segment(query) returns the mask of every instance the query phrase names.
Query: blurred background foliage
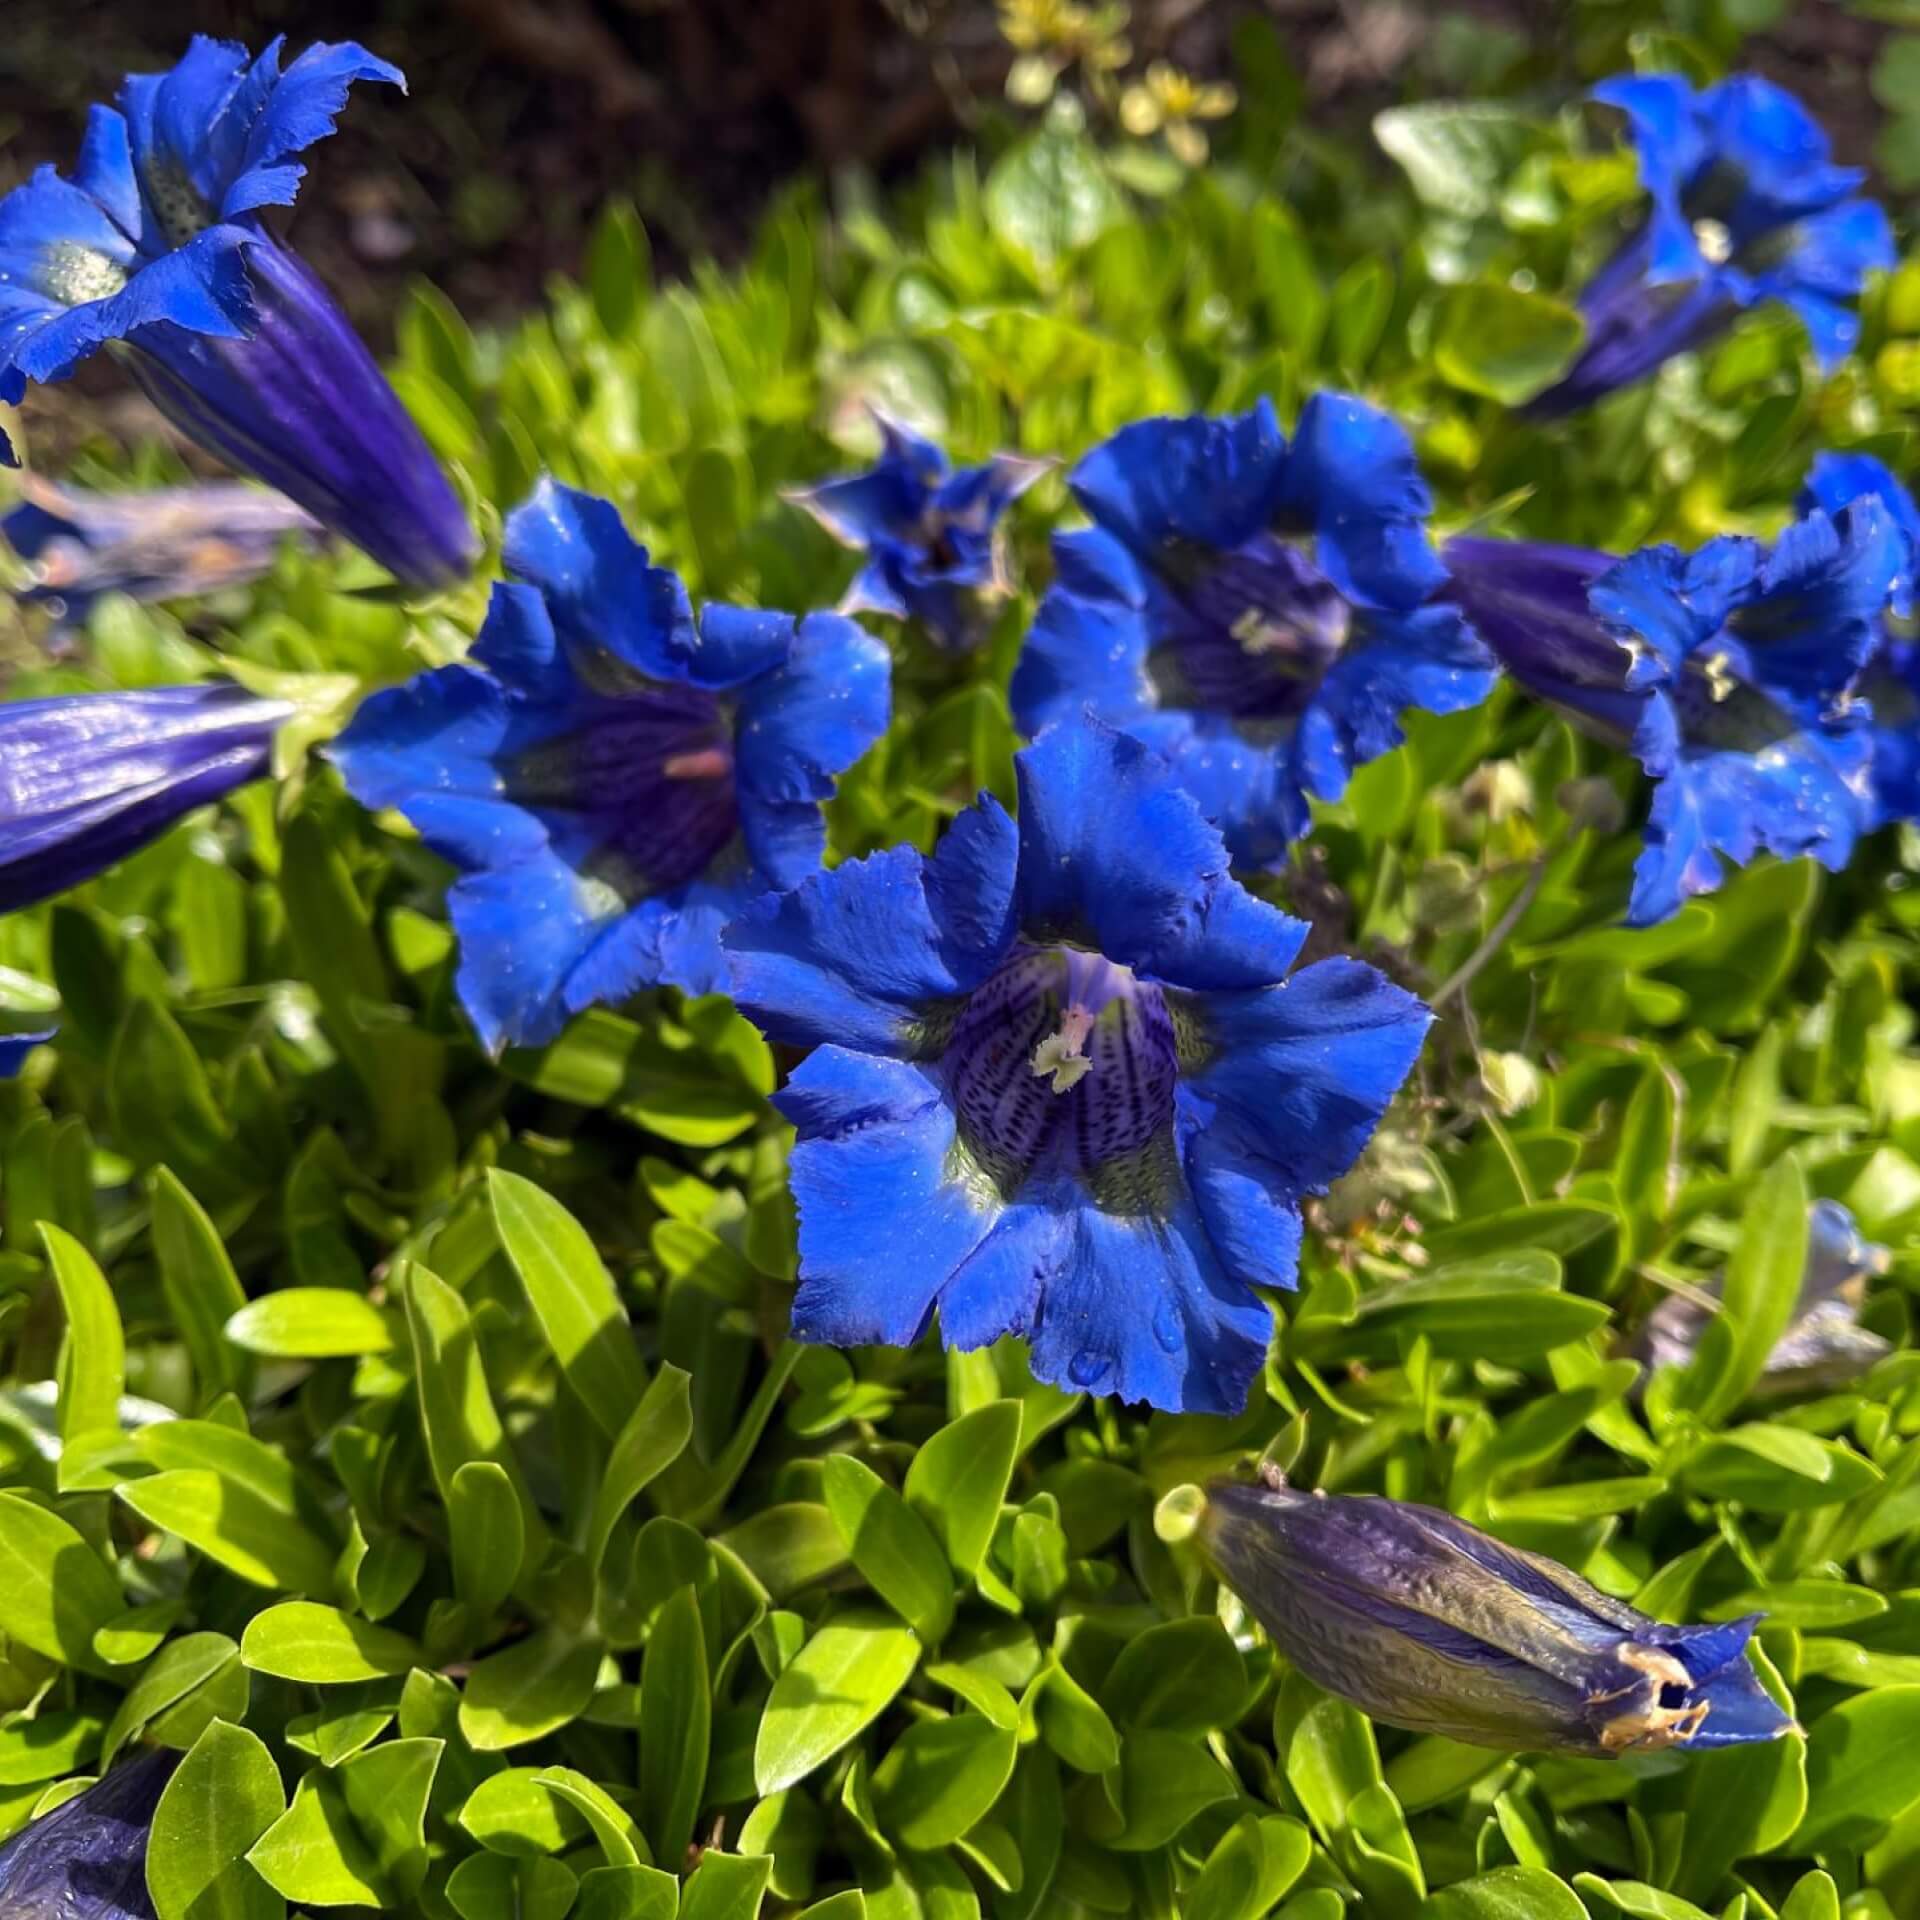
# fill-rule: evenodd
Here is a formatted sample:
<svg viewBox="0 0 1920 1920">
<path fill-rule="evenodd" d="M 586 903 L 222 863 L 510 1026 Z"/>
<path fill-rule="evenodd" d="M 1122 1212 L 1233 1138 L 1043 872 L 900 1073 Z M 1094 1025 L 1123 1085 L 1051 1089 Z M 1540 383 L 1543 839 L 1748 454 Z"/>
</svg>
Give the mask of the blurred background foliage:
<svg viewBox="0 0 1920 1920">
<path fill-rule="evenodd" d="M 1143 1415 L 1034 1384 L 1018 1351 L 803 1352 L 782 1339 L 794 1261 L 774 1056 L 724 1002 L 660 997 L 582 1018 L 552 1047 L 485 1061 L 456 1013 L 437 861 L 357 811 L 306 752 L 363 689 L 460 653 L 485 589 L 405 607 L 351 555 L 287 556 L 258 587 L 163 612 L 108 600 L 52 659 L 44 611 L 5 614 L 14 693 L 236 674 L 301 702 L 283 771 L 56 905 L 0 920 L 0 1004 L 19 1026 L 58 1006 L 62 1038 L 0 1092 L 0 1829 L 18 1825 L 136 1736 L 195 1751 L 155 1830 L 162 1920 L 358 1905 L 443 1916 L 929 1916 L 1505 1916 L 1899 1920 L 1920 1908 L 1920 1057 L 1920 841 L 1885 833 L 1841 876 L 1764 863 L 1654 930 L 1619 928 L 1638 796 L 1629 768 L 1511 695 L 1410 730 L 1264 888 L 1431 998 L 1442 1016 L 1419 1072 L 1361 1169 L 1322 1204 L 1260 1389 L 1238 1422 Z M 1715 352 L 1550 431 L 1513 417 L 1577 344 L 1569 298 L 1635 203 L 1631 168 L 1577 103 L 1587 81 L 1625 66 L 1760 67 L 1796 87 L 1902 208 L 1920 11 L 1731 0 L 1525 6 L 968 7 L 472 4 L 288 14 L 296 36 L 358 34 L 411 68 L 413 103 L 357 101 L 298 215 L 298 238 L 393 346 L 396 383 L 489 527 L 543 468 L 607 496 L 698 592 L 796 608 L 831 603 L 853 564 L 779 494 L 866 456 L 877 403 L 974 458 L 1004 447 L 1068 458 L 1130 418 L 1352 386 L 1406 418 L 1437 493 L 1437 520 L 1612 547 L 1779 526 L 1816 447 L 1866 445 L 1909 474 L 1920 389 L 1920 256 L 1871 292 L 1861 354 L 1824 384 L 1790 321 L 1753 315 Z M 1808 1736 L 1710 1757 L 1538 1762 L 1381 1731 L 1282 1672 L 1153 1509 L 1174 1488 L 1264 1454 L 1307 1484 L 1437 1501 L 1667 1618 L 1770 1613 L 1761 1643 Z M 1067 497 L 1055 474 L 1015 510 L 1018 592 L 982 655 L 956 660 L 896 631 L 897 722 L 832 807 L 835 857 L 934 835 L 982 785 L 1011 796 L 1005 686 Z M 14 0 L 6 164 L 67 153 L 78 103 L 197 28 L 267 33 L 271 8 L 53 10 Z M 1864 1313 L 1892 1350 L 1866 1377 L 1780 1403 L 1755 1398 L 1770 1336 L 1792 1305 L 1811 1197 L 1840 1199 L 1891 1256 Z M 182 453 L 106 379 L 35 395 L 22 419 L 34 463 L 100 487 L 178 476 Z M 1728 1309 L 1692 1364 L 1646 1385 L 1622 1352 L 1652 1307 L 1729 1269 Z"/>
</svg>

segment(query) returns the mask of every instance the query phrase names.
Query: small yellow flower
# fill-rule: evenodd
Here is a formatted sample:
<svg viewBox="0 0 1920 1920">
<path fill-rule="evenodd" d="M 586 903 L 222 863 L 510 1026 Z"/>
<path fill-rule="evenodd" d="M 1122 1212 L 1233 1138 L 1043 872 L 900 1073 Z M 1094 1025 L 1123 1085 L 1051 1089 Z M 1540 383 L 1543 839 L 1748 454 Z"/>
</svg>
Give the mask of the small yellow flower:
<svg viewBox="0 0 1920 1920">
<path fill-rule="evenodd" d="M 1200 167 L 1208 158 L 1209 142 L 1199 122 L 1220 119 L 1231 113 L 1238 102 L 1235 89 L 1228 83 L 1205 83 L 1164 61 L 1155 61 L 1141 79 L 1126 89 L 1120 101 L 1120 122 L 1128 132 L 1143 139 L 1160 132 L 1173 155 L 1188 167 Z"/>
<path fill-rule="evenodd" d="M 1057 71 L 1078 62 L 1094 72 L 1112 71 L 1125 64 L 1132 52 L 1124 34 L 1130 12 L 1123 0 L 1108 0 L 1107 4 L 1087 5 L 1078 0 L 1000 0 L 1000 29 L 1003 37 L 1020 53 L 1041 56 Z"/>
</svg>

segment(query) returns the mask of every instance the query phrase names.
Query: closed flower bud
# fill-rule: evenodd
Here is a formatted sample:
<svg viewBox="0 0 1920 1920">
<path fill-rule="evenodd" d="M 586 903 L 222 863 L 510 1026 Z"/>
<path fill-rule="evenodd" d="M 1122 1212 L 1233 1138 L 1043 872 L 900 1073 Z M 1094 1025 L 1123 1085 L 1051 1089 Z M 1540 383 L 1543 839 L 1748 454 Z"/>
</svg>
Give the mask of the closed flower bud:
<svg viewBox="0 0 1920 1920">
<path fill-rule="evenodd" d="M 180 1759 L 179 1753 L 155 1748 L 117 1766 L 94 1785 L 21 1830 L 0 1847 L 0 1911 L 11 1920 L 152 1920 L 155 1911 L 146 1888 L 145 1867 L 149 1831 L 162 1793 Z"/>
<path fill-rule="evenodd" d="M 1722 1624 L 1684 1627 L 1655 1622 L 1548 1559 L 1510 1547 L 1442 1510 L 1376 1496 L 1330 1496 L 1271 1485 L 1218 1482 L 1211 1487 L 1199 1538 L 1211 1562 L 1264 1626 L 1278 1651 L 1306 1676 L 1387 1724 L 1508 1751 L 1556 1750 L 1600 1758 L 1678 1746 L 1709 1749 L 1777 1738 L 1795 1725 L 1762 1689 L 1744 1653 L 1760 1615 Z"/>
</svg>

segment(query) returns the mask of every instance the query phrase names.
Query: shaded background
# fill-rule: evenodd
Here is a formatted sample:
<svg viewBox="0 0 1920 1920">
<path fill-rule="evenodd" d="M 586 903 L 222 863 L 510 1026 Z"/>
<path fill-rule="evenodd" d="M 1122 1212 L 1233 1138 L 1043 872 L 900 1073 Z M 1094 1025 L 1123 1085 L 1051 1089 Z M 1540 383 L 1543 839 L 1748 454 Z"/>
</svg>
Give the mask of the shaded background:
<svg viewBox="0 0 1920 1920">
<path fill-rule="evenodd" d="M 411 99 L 363 87 L 301 197 L 297 240 L 375 342 L 384 344 L 395 291 L 416 273 L 434 279 L 474 321 L 511 315 L 537 299 L 547 274 L 577 266 L 585 227 L 610 195 L 635 201 L 666 263 L 738 253 L 768 192 L 799 173 L 829 181 L 850 167 L 888 178 L 909 172 L 931 147 L 991 131 L 1012 55 L 985 0 L 240 0 L 5 0 L 0 66 L 0 188 L 42 160 L 70 163 L 87 102 L 110 97 L 122 73 L 168 66 L 196 30 L 244 40 L 356 38 L 407 71 Z M 1232 76 L 1234 36 L 1253 17 L 1271 22 L 1290 63 L 1309 133 L 1342 134 L 1383 105 L 1427 94 L 1540 89 L 1543 102 L 1614 66 L 1634 33 L 1718 36 L 1765 25 L 1748 57 L 1800 92 L 1824 117 L 1844 158 L 1864 163 L 1887 153 L 1887 119 L 1873 93 L 1920 92 L 1885 54 L 1890 22 L 1920 11 L 1905 0 L 1165 0 L 1136 0 L 1129 32 L 1138 65 L 1164 56 L 1201 75 Z"/>
</svg>

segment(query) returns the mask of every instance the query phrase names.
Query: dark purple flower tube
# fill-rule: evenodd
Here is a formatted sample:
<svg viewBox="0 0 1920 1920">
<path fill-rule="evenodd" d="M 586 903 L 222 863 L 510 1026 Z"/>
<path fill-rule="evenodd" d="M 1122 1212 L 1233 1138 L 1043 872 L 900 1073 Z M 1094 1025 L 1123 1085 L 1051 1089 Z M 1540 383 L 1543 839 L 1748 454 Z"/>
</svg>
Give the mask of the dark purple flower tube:
<svg viewBox="0 0 1920 1920">
<path fill-rule="evenodd" d="M 1575 713 L 1596 733 L 1623 748 L 1629 746 L 1645 702 L 1643 693 L 1628 688 L 1632 654 L 1591 609 L 1588 589 L 1617 562 L 1617 556 L 1596 550 L 1531 541 L 1462 536 L 1446 542 L 1441 556 L 1451 578 L 1442 595 L 1458 606 L 1509 674 L 1536 695 Z"/>
<path fill-rule="evenodd" d="M 163 322 L 137 330 L 120 349 L 127 364 L 160 411 L 193 440 L 274 486 L 413 588 L 439 589 L 462 580 L 478 556 L 478 543 L 450 483 L 372 356 L 329 293 L 297 256 L 260 233 L 243 248 L 254 311 L 245 337 L 214 335 Z"/>
<path fill-rule="evenodd" d="M 18 1832 L 0 1848 L 0 1911 L 13 1920 L 155 1920 L 144 1874 L 149 1833 L 159 1801 L 182 1756 L 177 1752 L 153 1747 L 115 1767 L 96 1784 Z"/>
<path fill-rule="evenodd" d="M 54 896 L 94 876 L 148 843 L 193 809 L 211 803 L 267 772 L 274 734 L 293 708 L 225 681 L 115 693 L 50 698 L 0 705 L 0 912 L 14 911 Z"/>
<path fill-rule="evenodd" d="M 1199 1538 L 1208 1559 L 1259 1620 L 1278 1651 L 1307 1677 L 1387 1724 L 1507 1751 L 1568 1751 L 1598 1758 L 1678 1747 L 1697 1750 L 1768 1741 L 1795 1730 L 1795 1722 L 1763 1689 L 1745 1654 L 1760 1615 L 1712 1625 L 1678 1626 L 1659 1622 L 1602 1592 L 1556 1561 L 1509 1546 L 1444 1510 L 1378 1496 L 1333 1496 L 1296 1490 L 1277 1480 L 1263 1485 L 1217 1482 L 1209 1487 Z"/>
</svg>

